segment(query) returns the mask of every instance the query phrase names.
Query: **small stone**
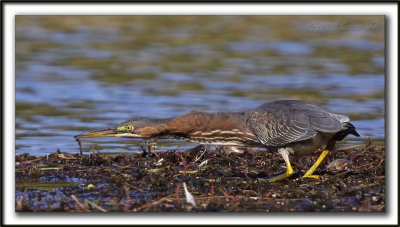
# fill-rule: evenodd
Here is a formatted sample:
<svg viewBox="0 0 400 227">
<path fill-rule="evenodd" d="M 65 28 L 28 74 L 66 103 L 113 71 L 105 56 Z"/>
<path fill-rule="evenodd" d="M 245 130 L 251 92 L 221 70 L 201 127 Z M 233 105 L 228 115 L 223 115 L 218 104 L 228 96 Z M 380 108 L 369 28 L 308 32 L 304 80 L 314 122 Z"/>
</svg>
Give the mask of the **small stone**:
<svg viewBox="0 0 400 227">
<path fill-rule="evenodd" d="M 90 185 L 87 185 L 86 189 L 87 187 L 87 190 L 94 190 L 95 188 L 96 187 L 92 184 L 88 184 Z"/>
<path fill-rule="evenodd" d="M 345 159 L 336 159 L 331 162 L 330 162 L 326 168 L 327 171 L 335 173 L 343 172 L 344 171 L 349 170 L 352 164 L 353 163 L 349 160 Z"/>
</svg>

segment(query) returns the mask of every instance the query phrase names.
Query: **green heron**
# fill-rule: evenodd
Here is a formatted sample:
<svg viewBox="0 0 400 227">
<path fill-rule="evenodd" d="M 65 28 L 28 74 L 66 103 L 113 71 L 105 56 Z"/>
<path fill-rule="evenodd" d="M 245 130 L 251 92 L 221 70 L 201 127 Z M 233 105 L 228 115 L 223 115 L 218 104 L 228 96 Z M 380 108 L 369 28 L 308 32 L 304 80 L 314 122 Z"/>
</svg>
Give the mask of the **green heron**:
<svg viewBox="0 0 400 227">
<path fill-rule="evenodd" d="M 92 131 L 75 136 L 77 139 L 109 136 L 150 139 L 155 138 L 175 138 L 186 139 L 194 143 L 244 147 L 263 147 L 281 154 L 286 164 L 286 173 L 269 179 L 272 182 L 287 178 L 294 173 L 289 160 L 289 154 L 298 155 L 310 154 L 320 149 L 324 148 L 320 156 L 309 170 L 302 177 L 318 179 L 319 175 L 312 175 L 330 151 L 334 148 L 335 142 L 343 139 L 350 134 L 360 137 L 347 116 L 332 113 L 314 105 L 295 100 L 280 100 L 266 103 L 254 109 L 240 112 L 219 112 L 215 113 L 193 112 L 169 119 L 155 120 L 143 119 L 127 121 L 115 127 Z"/>
</svg>

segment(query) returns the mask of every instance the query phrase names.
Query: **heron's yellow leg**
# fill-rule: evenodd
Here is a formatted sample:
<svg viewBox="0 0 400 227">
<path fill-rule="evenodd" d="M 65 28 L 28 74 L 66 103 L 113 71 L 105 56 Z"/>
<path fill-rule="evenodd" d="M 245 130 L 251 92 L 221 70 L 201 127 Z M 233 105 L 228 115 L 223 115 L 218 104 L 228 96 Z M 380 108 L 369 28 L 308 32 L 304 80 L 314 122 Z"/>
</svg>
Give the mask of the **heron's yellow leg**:
<svg viewBox="0 0 400 227">
<path fill-rule="evenodd" d="M 286 165 L 286 173 L 273 177 L 269 179 L 269 182 L 276 182 L 290 177 L 294 173 L 293 169 L 289 160 L 289 154 L 287 150 L 282 148 L 277 151 L 280 153 L 285 161 Z"/>
<path fill-rule="evenodd" d="M 324 150 L 313 165 L 303 176 L 303 178 L 308 178 L 319 179 L 319 176 L 317 175 L 313 175 L 314 172 L 319 166 L 328 154 L 329 152 L 329 150 Z"/>
</svg>

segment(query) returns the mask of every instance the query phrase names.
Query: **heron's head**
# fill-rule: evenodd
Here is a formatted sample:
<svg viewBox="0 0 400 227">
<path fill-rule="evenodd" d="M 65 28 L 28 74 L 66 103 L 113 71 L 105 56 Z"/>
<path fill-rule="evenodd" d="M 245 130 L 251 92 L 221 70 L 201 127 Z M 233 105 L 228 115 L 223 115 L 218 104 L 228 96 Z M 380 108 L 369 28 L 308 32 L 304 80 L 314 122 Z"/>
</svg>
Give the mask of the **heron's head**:
<svg viewBox="0 0 400 227">
<path fill-rule="evenodd" d="M 140 138 L 146 138 L 142 133 L 142 129 L 146 127 L 151 127 L 165 121 L 164 119 L 147 119 L 141 118 L 143 119 L 136 119 L 127 121 L 120 124 L 114 127 L 109 128 L 99 129 L 87 132 L 74 136 L 76 138 L 87 138 L 108 137 L 117 137 Z"/>
</svg>

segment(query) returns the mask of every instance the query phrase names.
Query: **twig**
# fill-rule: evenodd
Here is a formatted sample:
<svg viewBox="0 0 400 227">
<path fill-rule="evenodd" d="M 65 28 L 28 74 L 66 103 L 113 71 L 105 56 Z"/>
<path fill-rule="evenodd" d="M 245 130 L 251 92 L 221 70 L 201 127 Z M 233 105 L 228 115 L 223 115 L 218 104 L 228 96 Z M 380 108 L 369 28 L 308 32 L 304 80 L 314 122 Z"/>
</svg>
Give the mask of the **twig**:
<svg viewBox="0 0 400 227">
<path fill-rule="evenodd" d="M 350 146 L 338 149 L 338 151 L 344 151 L 349 150 L 355 148 L 362 147 L 369 148 L 367 147 L 371 146 L 372 142 L 370 138 L 368 138 L 368 140 L 366 144 L 365 143 L 361 144 L 355 145 Z"/>
<path fill-rule="evenodd" d="M 87 204 L 88 202 L 89 204 L 97 209 L 102 212 L 108 212 L 108 211 L 104 209 L 92 202 L 88 200 L 86 200 Z"/>
<path fill-rule="evenodd" d="M 196 162 L 200 160 L 204 155 L 206 152 L 207 150 L 203 145 L 202 149 L 203 147 L 202 151 L 203 150 L 200 156 L 196 157 L 195 161 L 193 162 Z"/>
<path fill-rule="evenodd" d="M 132 200 L 130 196 L 128 185 L 126 185 L 124 186 L 126 197 L 126 198 L 124 210 L 125 212 L 129 212 L 129 207 L 131 203 Z"/>
<path fill-rule="evenodd" d="M 80 202 L 75 195 L 71 195 L 71 198 L 76 202 L 80 209 L 82 209 L 82 211 L 87 212 L 89 212 L 89 209 L 88 209 L 81 203 Z"/>
<path fill-rule="evenodd" d="M 234 199 L 235 201 L 236 197 L 231 195 L 230 195 L 225 191 L 221 188 L 219 190 L 224 196 L 224 197 L 232 199 Z"/>
<path fill-rule="evenodd" d="M 78 143 L 80 151 L 80 155 L 83 155 L 83 151 L 82 144 L 79 138 L 76 138 L 76 140 Z"/>
<path fill-rule="evenodd" d="M 168 199 L 172 199 L 170 198 L 175 196 L 175 192 L 174 194 L 169 195 L 161 198 L 150 203 L 144 205 L 136 209 L 136 210 L 140 210 L 151 207 L 152 206 L 158 205 L 159 204 L 164 201 Z"/>
<path fill-rule="evenodd" d="M 175 198 L 178 202 L 180 199 L 180 191 L 181 185 L 180 184 L 176 184 L 175 191 Z"/>
<path fill-rule="evenodd" d="M 142 193 L 144 192 L 144 190 L 135 186 L 128 183 L 124 183 L 127 185 L 125 186 L 128 186 Z"/>
</svg>

